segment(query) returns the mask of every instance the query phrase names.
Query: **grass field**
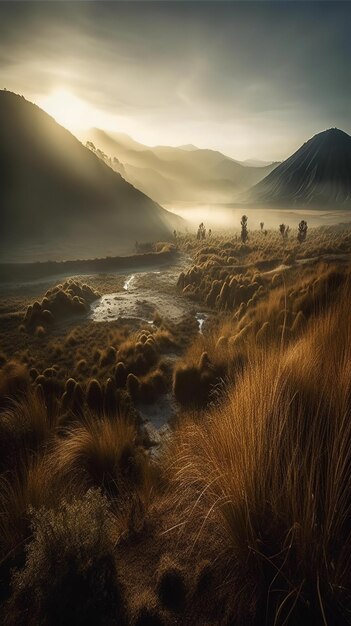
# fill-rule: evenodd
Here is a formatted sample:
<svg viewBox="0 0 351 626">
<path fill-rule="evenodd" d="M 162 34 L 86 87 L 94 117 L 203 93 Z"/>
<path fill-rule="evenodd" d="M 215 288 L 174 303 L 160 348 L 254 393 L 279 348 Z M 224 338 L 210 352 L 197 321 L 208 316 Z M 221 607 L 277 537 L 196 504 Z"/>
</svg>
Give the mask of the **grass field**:
<svg viewBox="0 0 351 626">
<path fill-rule="evenodd" d="M 350 227 L 330 226 L 309 230 L 306 242 L 298 243 L 294 234 L 284 239 L 277 231 L 251 232 L 245 244 L 236 232 L 200 240 L 191 235 L 177 237 L 178 264 L 161 275 L 140 275 L 133 288 L 146 316 L 149 310 L 147 298 L 152 288 L 182 313 L 171 318 L 155 310 L 150 321 L 122 318 L 97 323 L 90 316 L 91 307 L 103 294 L 126 292 L 126 275 L 109 272 L 18 283 L 1 284 L 0 321 L 0 541 L 1 621 L 8 625 L 68 624 L 161 626 L 308 625 L 347 625 L 351 619 L 351 324 Z M 162 433 L 149 432 L 143 421 L 143 407 L 156 416 L 166 398 L 172 407 L 172 418 Z M 205 311 L 206 319 L 200 333 L 196 315 Z"/>
</svg>

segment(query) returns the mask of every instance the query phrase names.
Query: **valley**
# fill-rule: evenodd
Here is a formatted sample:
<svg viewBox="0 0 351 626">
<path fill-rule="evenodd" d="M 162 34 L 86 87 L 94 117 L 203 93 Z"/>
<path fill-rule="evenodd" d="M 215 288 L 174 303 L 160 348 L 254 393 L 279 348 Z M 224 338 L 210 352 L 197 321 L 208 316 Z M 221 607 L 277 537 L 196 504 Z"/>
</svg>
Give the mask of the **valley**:
<svg viewBox="0 0 351 626">
<path fill-rule="evenodd" d="M 351 626 L 351 248 L 350 3 L 329 0 L 308 2 L 249 1 L 144 2 L 0 1 L 0 398 L 0 624 L 4 626 Z"/>
</svg>

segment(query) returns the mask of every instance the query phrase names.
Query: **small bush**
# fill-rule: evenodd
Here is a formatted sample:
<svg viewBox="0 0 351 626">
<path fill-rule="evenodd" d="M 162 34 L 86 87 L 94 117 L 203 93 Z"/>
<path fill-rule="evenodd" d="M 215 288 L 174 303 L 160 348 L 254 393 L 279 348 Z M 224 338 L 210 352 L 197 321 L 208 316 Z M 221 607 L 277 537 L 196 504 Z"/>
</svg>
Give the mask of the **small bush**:
<svg viewBox="0 0 351 626">
<path fill-rule="evenodd" d="M 67 429 L 65 438 L 57 445 L 55 453 L 57 473 L 75 483 L 77 490 L 81 491 L 87 488 L 96 487 L 102 488 L 104 492 L 113 498 L 130 492 L 131 487 L 142 486 L 144 481 L 147 469 L 147 460 L 142 450 L 135 445 L 136 433 L 134 426 L 121 416 L 114 420 L 103 417 L 98 420 L 92 415 L 84 418 L 84 423 Z"/>
<path fill-rule="evenodd" d="M 45 326 L 40 325 L 38 326 L 37 326 L 35 330 L 35 334 L 38 338 L 42 338 L 46 335 L 46 331 L 44 327 Z"/>
<path fill-rule="evenodd" d="M 127 624 L 123 590 L 117 575 L 111 538 L 110 516 L 106 499 L 97 491 L 90 490 L 81 500 L 62 503 L 57 511 L 42 509 L 33 513 L 33 539 L 28 548 L 25 567 L 13 575 L 13 595 L 9 604 L 8 623 L 12 625 L 23 623 L 31 625 L 40 624 L 51 626 L 66 626 L 72 624 L 84 626 L 109 625 L 123 626 Z"/>
<path fill-rule="evenodd" d="M 134 400 L 138 398 L 139 389 L 140 387 L 140 382 L 136 375 L 130 373 L 127 377 L 127 381 L 126 386 L 127 384 L 127 389 L 130 395 Z"/>
<path fill-rule="evenodd" d="M 115 380 L 117 388 L 122 388 L 126 385 L 127 375 L 127 371 L 125 366 L 123 362 L 119 362 L 116 366 L 115 371 Z"/>
<path fill-rule="evenodd" d="M 29 373 L 27 367 L 15 361 L 8 361 L 0 370 L 0 408 L 7 405 L 11 399 L 21 398 L 29 389 L 30 383 Z"/>
<path fill-rule="evenodd" d="M 168 555 L 162 558 L 157 571 L 157 594 L 163 606 L 168 609 L 175 612 L 181 612 L 184 608 L 187 592 L 184 574 L 181 568 L 174 563 Z"/>
<path fill-rule="evenodd" d="M 98 380 L 92 379 L 89 383 L 87 389 L 87 403 L 89 408 L 93 411 L 100 414 L 103 410 L 103 394 L 101 386 Z"/>
</svg>

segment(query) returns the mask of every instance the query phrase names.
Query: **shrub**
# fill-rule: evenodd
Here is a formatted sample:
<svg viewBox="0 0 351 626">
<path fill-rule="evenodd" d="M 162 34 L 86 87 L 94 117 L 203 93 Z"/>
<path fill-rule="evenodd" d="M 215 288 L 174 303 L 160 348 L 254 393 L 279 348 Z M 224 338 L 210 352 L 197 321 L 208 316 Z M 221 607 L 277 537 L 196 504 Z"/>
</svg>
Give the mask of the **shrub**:
<svg viewBox="0 0 351 626">
<path fill-rule="evenodd" d="M 117 388 L 122 388 L 126 385 L 127 375 L 127 371 L 125 366 L 123 362 L 118 362 L 115 369 L 115 380 Z"/>
<path fill-rule="evenodd" d="M 108 378 L 105 388 L 104 393 L 104 408 L 105 414 L 111 416 L 117 414 L 118 405 L 115 386 L 113 380 L 110 378 Z"/>
<path fill-rule="evenodd" d="M 174 373 L 173 390 L 176 400 L 183 406 L 187 407 L 198 404 L 199 400 L 198 396 L 199 392 L 199 369 L 195 366 L 181 366 L 176 368 Z"/>
<path fill-rule="evenodd" d="M 41 509 L 33 514 L 33 539 L 28 548 L 25 567 L 13 575 L 13 594 L 8 607 L 9 624 L 25 623 L 30 625 L 39 624 L 54 626 L 64 626 L 71 624 L 84 626 L 107 625 L 125 626 L 127 622 L 123 590 L 117 574 L 111 537 L 110 516 L 106 499 L 97 491 L 89 491 L 81 500 L 77 499 L 69 503 L 64 501 L 57 510 Z"/>
<path fill-rule="evenodd" d="M 101 356 L 100 364 L 103 368 L 105 366 L 114 364 L 116 361 L 116 350 L 113 346 L 109 346 Z"/>
<path fill-rule="evenodd" d="M 35 334 L 38 338 L 42 338 L 46 335 L 46 331 L 44 327 L 45 326 L 40 325 L 38 326 L 37 326 L 35 330 Z"/>
<path fill-rule="evenodd" d="M 87 416 L 82 424 L 67 428 L 64 440 L 58 443 L 55 452 L 55 466 L 59 475 L 68 477 L 80 492 L 90 487 L 101 487 L 110 497 L 125 496 L 132 486 L 137 487 L 143 485 L 147 470 L 147 460 L 143 452 L 135 444 L 136 434 L 135 427 L 122 416 L 118 416 L 113 421 L 104 417 L 98 420 L 92 416 Z"/>
<path fill-rule="evenodd" d="M 103 394 L 101 386 L 98 380 L 93 379 L 89 381 L 87 388 L 87 403 L 89 408 L 93 411 L 97 413 L 102 413 L 103 409 Z"/>
<path fill-rule="evenodd" d="M 137 605 L 134 611 L 133 626 L 166 626 L 166 622 L 158 605 L 157 597 L 155 595 L 151 590 L 148 589 L 138 595 Z"/>
<path fill-rule="evenodd" d="M 206 544 L 218 540 L 219 563 L 226 572 L 240 602 L 236 603 L 229 592 L 227 598 L 234 623 L 262 623 L 262 614 L 268 623 L 330 623 L 346 625 L 351 609 L 349 563 L 351 557 L 350 526 L 351 504 L 350 491 L 351 437 L 350 373 L 351 319 L 348 314 L 350 291 L 346 289 L 332 308 L 320 318 L 305 326 L 300 338 L 283 351 L 279 346 L 253 353 L 243 374 L 230 389 L 226 402 L 214 407 L 198 421 L 189 420 L 180 425 L 169 444 L 170 474 L 178 510 L 184 509 L 184 516 L 179 519 Z"/>
<path fill-rule="evenodd" d="M 44 447 L 51 434 L 51 430 L 55 424 L 55 418 L 51 419 L 48 413 L 47 408 L 43 400 L 36 393 L 31 393 L 19 400 L 13 400 L 4 411 L 0 413 L 0 471 L 13 468 L 15 465 L 20 466 L 25 459 L 39 453 Z"/>
<path fill-rule="evenodd" d="M 127 377 L 127 381 L 126 383 L 128 392 L 135 401 L 138 397 L 140 386 L 140 382 L 138 378 L 134 374 L 130 373 Z"/>
<path fill-rule="evenodd" d="M 29 389 L 30 384 L 29 373 L 26 366 L 15 361 L 8 361 L 0 370 L 0 408 L 8 405 L 10 400 L 22 397 Z"/>
<path fill-rule="evenodd" d="M 184 609 L 187 592 L 184 574 L 181 568 L 172 561 L 170 557 L 167 555 L 162 558 L 157 571 L 157 594 L 163 606 L 172 611 L 176 612 L 180 612 Z"/>
</svg>

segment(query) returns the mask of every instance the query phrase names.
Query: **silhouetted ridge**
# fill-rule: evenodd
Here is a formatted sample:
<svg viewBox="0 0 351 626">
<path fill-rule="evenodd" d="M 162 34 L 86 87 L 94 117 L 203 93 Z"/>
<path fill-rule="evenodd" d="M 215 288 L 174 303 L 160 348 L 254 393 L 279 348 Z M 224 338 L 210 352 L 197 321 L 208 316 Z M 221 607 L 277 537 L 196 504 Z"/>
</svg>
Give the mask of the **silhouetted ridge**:
<svg viewBox="0 0 351 626">
<path fill-rule="evenodd" d="M 96 254 L 95 242 L 115 241 L 118 249 L 118 242 L 164 239 L 170 236 L 174 228 L 181 220 L 164 209 L 130 184 L 87 149 L 70 133 L 39 108 L 22 97 L 7 91 L 0 91 L 0 151 L 1 217 L 0 243 L 18 247 L 36 242 L 55 242 L 59 240 L 72 244 L 86 242 L 89 256 Z"/>
<path fill-rule="evenodd" d="M 251 198 L 258 203 L 288 205 L 351 206 L 351 137 L 346 133 L 336 128 L 332 128 L 314 136 L 265 178 L 252 188 L 250 194 Z"/>
</svg>

